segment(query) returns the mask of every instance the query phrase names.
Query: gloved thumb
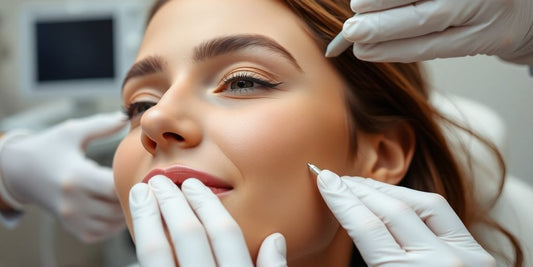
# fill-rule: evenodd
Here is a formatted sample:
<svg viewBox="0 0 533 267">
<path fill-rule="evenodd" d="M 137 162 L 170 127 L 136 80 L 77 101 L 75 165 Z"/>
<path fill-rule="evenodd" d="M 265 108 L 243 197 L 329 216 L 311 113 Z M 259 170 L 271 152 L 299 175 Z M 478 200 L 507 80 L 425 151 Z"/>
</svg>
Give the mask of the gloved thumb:
<svg viewBox="0 0 533 267">
<path fill-rule="evenodd" d="M 287 266 L 286 255 L 286 244 L 285 239 L 283 235 L 279 233 L 275 233 L 268 236 L 263 242 L 259 250 L 256 266 L 261 267 L 283 267 Z"/>
</svg>

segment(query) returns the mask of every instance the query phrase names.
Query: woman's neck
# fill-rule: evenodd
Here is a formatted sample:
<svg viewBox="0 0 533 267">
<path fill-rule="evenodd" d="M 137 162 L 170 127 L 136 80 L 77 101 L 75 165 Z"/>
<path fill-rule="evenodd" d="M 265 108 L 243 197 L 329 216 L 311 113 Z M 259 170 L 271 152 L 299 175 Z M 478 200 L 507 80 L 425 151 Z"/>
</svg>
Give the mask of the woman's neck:
<svg viewBox="0 0 533 267">
<path fill-rule="evenodd" d="M 298 267 L 329 266 L 338 266 L 340 267 L 349 266 L 354 247 L 353 242 L 346 232 L 341 226 L 336 233 L 329 246 L 323 250 L 319 252 L 309 255 L 303 258 L 296 259 L 288 261 L 288 266 L 294 267 Z"/>
</svg>

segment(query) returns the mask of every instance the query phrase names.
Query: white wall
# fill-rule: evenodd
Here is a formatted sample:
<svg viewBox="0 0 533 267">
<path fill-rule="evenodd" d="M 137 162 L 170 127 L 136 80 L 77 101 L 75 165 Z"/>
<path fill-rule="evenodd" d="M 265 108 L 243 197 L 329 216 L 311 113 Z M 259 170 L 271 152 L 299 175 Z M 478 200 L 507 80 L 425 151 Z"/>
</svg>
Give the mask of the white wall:
<svg viewBox="0 0 533 267">
<path fill-rule="evenodd" d="M 507 127 L 508 149 L 503 152 L 507 162 L 508 173 L 515 175 L 533 185 L 533 102 L 533 76 L 529 76 L 528 67 L 511 64 L 500 60 L 496 57 L 482 56 L 432 60 L 425 63 L 431 82 L 435 89 L 466 97 L 488 106 L 500 115 Z"/>
</svg>

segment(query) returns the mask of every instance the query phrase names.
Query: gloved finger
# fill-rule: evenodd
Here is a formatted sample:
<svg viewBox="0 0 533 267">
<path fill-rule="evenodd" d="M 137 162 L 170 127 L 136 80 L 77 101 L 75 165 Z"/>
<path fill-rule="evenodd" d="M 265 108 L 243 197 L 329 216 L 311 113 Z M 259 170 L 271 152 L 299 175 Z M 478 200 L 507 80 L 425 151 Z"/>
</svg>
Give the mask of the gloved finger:
<svg viewBox="0 0 533 267">
<path fill-rule="evenodd" d="M 343 33 L 346 39 L 359 44 L 369 44 L 421 36 L 435 32 L 440 32 L 450 27 L 461 25 L 465 20 L 465 16 L 471 15 L 468 11 L 457 12 L 447 6 L 440 3 L 442 1 L 423 1 L 413 5 L 408 5 L 397 8 L 371 13 L 358 14 L 347 20 L 344 24 L 343 29 Z"/>
<path fill-rule="evenodd" d="M 383 258 L 400 258 L 404 256 L 405 252 L 399 245 L 388 230 L 383 222 L 362 203 L 346 184 L 342 182 L 338 175 L 328 170 L 322 170 L 319 175 L 317 182 L 319 191 L 328 206 L 341 225 L 348 233 L 361 253 L 362 256 L 369 265 L 374 264 L 373 260 Z"/>
<path fill-rule="evenodd" d="M 430 34 L 414 38 L 403 39 L 373 44 L 361 44 L 355 43 L 353 47 L 353 52 L 356 57 L 362 60 L 377 62 L 401 62 L 405 63 L 421 61 L 439 58 L 444 58 L 471 55 L 477 54 L 479 47 L 470 41 L 476 38 L 482 26 L 475 27 L 462 27 L 450 28 L 445 31 Z M 460 46 L 462 49 L 455 49 Z"/>
<path fill-rule="evenodd" d="M 95 217 L 87 216 L 82 210 L 81 213 L 71 214 L 64 216 L 59 216 L 58 219 L 64 229 L 65 229 L 84 243 L 92 243 L 106 238 L 122 229 L 126 226 L 124 219 L 117 221 L 102 220 Z"/>
<path fill-rule="evenodd" d="M 184 181 L 182 185 L 182 190 L 194 211 L 203 224 L 206 230 L 219 266 L 253 266 L 251 258 L 241 230 L 239 226 L 224 207 L 218 198 L 209 188 L 202 184 L 199 180 L 192 178 Z"/>
<path fill-rule="evenodd" d="M 89 196 L 85 196 L 85 203 L 78 205 L 78 212 L 82 212 L 86 218 L 87 217 L 94 218 L 102 221 L 111 222 L 117 222 L 124 221 L 124 216 L 119 202 L 111 202 Z"/>
<path fill-rule="evenodd" d="M 98 198 L 100 198 L 114 203 L 118 203 L 118 197 L 116 193 L 114 184 L 113 173 L 112 169 L 108 167 L 99 165 L 95 162 L 87 159 L 82 159 L 78 164 L 76 168 L 75 172 L 71 178 L 72 180 L 77 179 L 79 184 L 91 194 Z"/>
<path fill-rule="evenodd" d="M 262 243 L 258 253 L 257 262 L 256 267 L 287 267 L 286 254 L 286 244 L 285 239 L 283 235 L 279 233 L 275 233 L 268 236 Z"/>
<path fill-rule="evenodd" d="M 409 205 L 403 202 L 362 183 L 350 183 L 350 178 L 341 178 L 350 189 L 364 204 L 367 207 L 384 222 L 390 232 L 403 249 L 408 251 L 412 250 L 411 248 L 429 247 L 438 240 L 436 236 L 428 227 Z"/>
<path fill-rule="evenodd" d="M 205 231 L 200 221 L 194 213 L 180 190 L 171 180 L 164 176 L 156 175 L 149 180 L 149 184 L 156 197 L 160 207 L 161 212 L 166 223 L 180 266 L 216 266 L 214 257 Z"/>
<path fill-rule="evenodd" d="M 371 187 L 389 196 L 393 197 L 402 201 L 411 207 L 426 224 L 438 237 L 461 242 L 465 240 L 473 240 L 469 232 L 448 203 L 442 196 L 437 194 L 419 191 L 399 186 L 395 186 L 370 179 L 363 179 L 359 180 L 351 179 L 343 179 L 347 183 L 353 184 L 353 187 L 359 188 L 363 184 Z"/>
<path fill-rule="evenodd" d="M 69 232 L 76 237 L 79 241 L 83 243 L 90 244 L 98 242 L 106 238 L 102 235 L 99 235 L 85 232 L 77 230 L 75 231 L 73 230 Z"/>
<path fill-rule="evenodd" d="M 89 141 L 99 138 L 109 136 L 117 132 L 125 126 L 126 126 L 127 122 L 126 116 L 121 112 L 111 112 L 113 113 L 98 114 L 90 117 L 70 120 L 63 124 L 63 127 L 67 130 L 72 133 L 72 136 L 77 138 L 84 148 Z"/>
<path fill-rule="evenodd" d="M 150 190 L 147 184 L 140 183 L 133 186 L 130 191 L 129 202 L 132 219 L 133 229 L 136 246 L 136 251 L 137 257 L 141 266 L 175 266 L 172 250 L 164 232 L 163 224 L 155 196 Z"/>
<path fill-rule="evenodd" d="M 84 237 L 80 240 L 86 243 L 92 243 L 102 241 L 109 238 L 125 228 L 126 226 L 124 219 L 123 221 L 110 223 L 111 222 L 96 221 L 88 223 L 91 226 L 86 229 Z"/>
<path fill-rule="evenodd" d="M 417 2 L 420 0 L 351 0 L 350 5 L 353 12 L 357 13 L 361 13 L 379 11 L 392 8 L 401 6 Z"/>
<path fill-rule="evenodd" d="M 123 222 L 118 222 L 110 224 L 107 224 L 103 231 L 98 232 L 93 234 L 92 237 L 87 243 L 91 243 L 100 242 L 108 239 L 120 232 L 124 230 L 126 227 L 125 221 L 121 221 Z"/>
</svg>

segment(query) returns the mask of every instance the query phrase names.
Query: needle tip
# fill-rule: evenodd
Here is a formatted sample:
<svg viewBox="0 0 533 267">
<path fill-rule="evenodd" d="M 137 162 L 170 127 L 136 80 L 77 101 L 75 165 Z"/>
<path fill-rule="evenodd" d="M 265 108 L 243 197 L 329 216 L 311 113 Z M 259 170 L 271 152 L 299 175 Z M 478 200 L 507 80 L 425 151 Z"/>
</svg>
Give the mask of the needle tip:
<svg viewBox="0 0 533 267">
<path fill-rule="evenodd" d="M 322 171 L 319 168 L 314 165 L 310 163 L 307 163 L 310 170 L 316 175 L 317 175 Z"/>
</svg>

